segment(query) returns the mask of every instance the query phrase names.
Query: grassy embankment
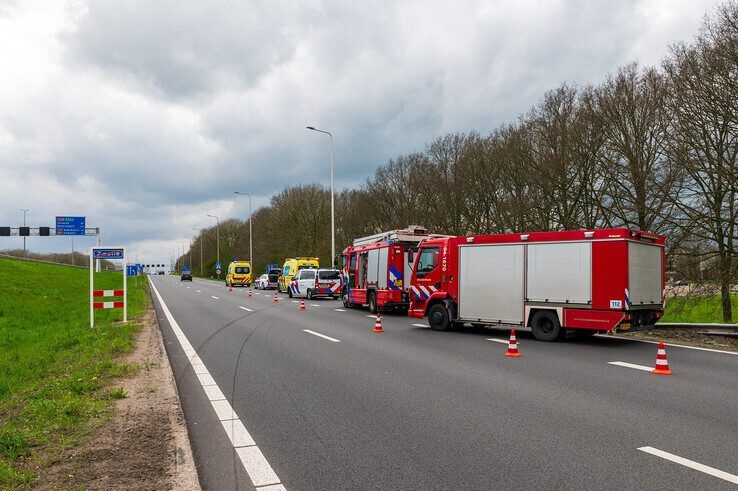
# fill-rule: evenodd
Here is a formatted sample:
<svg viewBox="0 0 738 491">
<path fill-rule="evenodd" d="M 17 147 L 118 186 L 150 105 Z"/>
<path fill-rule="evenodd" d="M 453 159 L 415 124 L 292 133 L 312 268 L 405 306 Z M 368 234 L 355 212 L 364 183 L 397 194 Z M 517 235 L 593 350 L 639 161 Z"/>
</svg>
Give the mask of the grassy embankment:
<svg viewBox="0 0 738 491">
<path fill-rule="evenodd" d="M 714 295 L 710 296 L 685 296 L 675 297 L 667 299 L 666 305 L 665 314 L 660 322 L 673 323 L 724 323 L 722 313 L 721 299 L 719 295 Z M 738 318 L 738 294 L 731 295 L 734 323 Z"/>
<path fill-rule="evenodd" d="M 110 413 L 112 400 L 127 395 L 111 387 L 113 379 L 137 373 L 138 367 L 118 362 L 119 357 L 134 348 L 135 321 L 122 325 L 122 311 L 118 309 L 97 310 L 95 329 L 89 328 L 89 270 L 69 267 L 0 259 L 0 488 L 29 486 L 61 450 L 72 445 L 92 429 L 106 421 Z M 128 279 L 129 320 L 142 314 L 149 302 L 146 278 Z M 95 275 L 95 287 L 101 289 L 122 288 L 122 273 L 103 272 Z"/>
</svg>

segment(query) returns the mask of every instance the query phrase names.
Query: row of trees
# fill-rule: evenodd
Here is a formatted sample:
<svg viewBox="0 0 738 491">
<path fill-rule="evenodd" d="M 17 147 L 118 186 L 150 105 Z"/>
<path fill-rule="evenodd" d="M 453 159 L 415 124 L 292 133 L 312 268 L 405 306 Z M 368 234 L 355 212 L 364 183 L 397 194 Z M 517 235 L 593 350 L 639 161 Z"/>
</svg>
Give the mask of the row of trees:
<svg viewBox="0 0 738 491">
<path fill-rule="evenodd" d="M 447 134 L 434 140 L 422 151 L 396 157 L 381 167 L 359 188 L 343 190 L 337 197 L 337 247 L 349 244 L 355 237 L 418 223 L 433 231 L 452 234 L 470 234 L 624 226 L 666 234 L 672 269 L 687 268 L 690 275 L 704 275 L 720 284 L 725 321 L 731 321 L 730 288 L 736 278 L 738 230 L 738 4 L 729 1 L 708 18 L 693 43 L 675 45 L 660 68 L 626 65 L 599 85 L 580 87 L 564 84 L 552 90 L 515 122 L 506 124 L 485 135 L 476 132 Z M 258 210 L 253 216 L 255 265 L 259 272 L 267 262 L 280 262 L 297 254 L 330 258 L 329 190 L 312 183 L 286 189 L 272 198 L 269 205 Z M 221 223 L 221 259 L 248 258 L 248 223 L 234 219 Z M 198 239 L 205 240 L 209 267 L 214 261 L 214 234 L 209 229 Z"/>
</svg>

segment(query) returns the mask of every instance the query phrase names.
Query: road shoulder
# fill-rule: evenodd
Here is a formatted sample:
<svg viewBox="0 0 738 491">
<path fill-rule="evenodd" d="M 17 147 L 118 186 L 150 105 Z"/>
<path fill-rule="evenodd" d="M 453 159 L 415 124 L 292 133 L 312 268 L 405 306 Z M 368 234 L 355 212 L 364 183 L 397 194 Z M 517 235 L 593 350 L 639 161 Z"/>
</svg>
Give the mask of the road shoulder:
<svg viewBox="0 0 738 491">
<path fill-rule="evenodd" d="M 122 389 L 126 396 L 116 401 L 113 416 L 74 447 L 65 451 L 44 474 L 36 485 L 42 490 L 63 487 L 148 489 L 200 489 L 187 431 L 175 383 L 153 307 L 149 307 L 139 322 L 140 330 L 136 337 L 136 349 L 120 361 L 137 367 L 135 375 L 120 380 L 114 389 Z"/>
</svg>

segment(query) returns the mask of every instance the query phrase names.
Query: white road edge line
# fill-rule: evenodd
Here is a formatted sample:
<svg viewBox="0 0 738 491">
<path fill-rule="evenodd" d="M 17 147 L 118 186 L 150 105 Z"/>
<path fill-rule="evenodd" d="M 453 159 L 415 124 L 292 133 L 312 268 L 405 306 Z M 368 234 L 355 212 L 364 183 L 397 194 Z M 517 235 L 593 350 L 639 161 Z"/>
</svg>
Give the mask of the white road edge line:
<svg viewBox="0 0 738 491">
<path fill-rule="evenodd" d="M 646 371 L 651 372 L 653 369 L 653 367 L 649 367 L 641 365 L 634 364 L 626 362 L 618 361 L 614 361 L 610 362 L 606 362 L 609 364 L 624 367 Z"/>
<path fill-rule="evenodd" d="M 249 308 L 243 306 L 239 306 L 239 308 L 246 311 L 253 312 L 253 310 Z"/>
<path fill-rule="evenodd" d="M 738 476 L 702 464 L 649 446 L 637 448 L 639 450 L 654 455 L 673 462 L 693 469 L 713 476 L 738 485 Z"/>
<path fill-rule="evenodd" d="M 509 340 L 504 339 L 492 338 L 488 338 L 485 340 L 490 341 L 497 342 L 503 344 L 508 344 Z"/>
<path fill-rule="evenodd" d="M 738 356 L 738 351 L 730 351 L 707 348 L 692 346 L 670 343 L 664 343 L 665 347 L 666 346 L 689 349 L 703 351 L 725 354 L 734 355 Z M 607 339 L 616 339 L 626 341 L 633 341 L 638 342 L 658 345 L 660 343 L 657 341 L 653 341 L 631 338 L 624 337 L 615 335 L 615 336 L 606 335 L 600 334 L 596 334 L 595 337 L 601 337 Z"/>
<path fill-rule="evenodd" d="M 346 312 L 346 310 L 338 308 L 334 308 L 333 310 L 339 312 Z"/>
<path fill-rule="evenodd" d="M 155 286 L 152 279 L 150 284 L 172 329 L 188 359 L 224 429 L 254 486 L 259 487 L 275 485 L 281 485 L 280 480 L 229 403 L 224 397 L 221 391 L 174 318 Z M 285 489 L 283 487 L 273 489 Z"/>
<path fill-rule="evenodd" d="M 323 338 L 333 342 L 340 342 L 340 340 L 321 334 L 307 329 L 303 329 L 304 332 Z"/>
<path fill-rule="evenodd" d="M 219 299 L 219 297 L 215 296 L 210 296 L 214 299 Z"/>
</svg>

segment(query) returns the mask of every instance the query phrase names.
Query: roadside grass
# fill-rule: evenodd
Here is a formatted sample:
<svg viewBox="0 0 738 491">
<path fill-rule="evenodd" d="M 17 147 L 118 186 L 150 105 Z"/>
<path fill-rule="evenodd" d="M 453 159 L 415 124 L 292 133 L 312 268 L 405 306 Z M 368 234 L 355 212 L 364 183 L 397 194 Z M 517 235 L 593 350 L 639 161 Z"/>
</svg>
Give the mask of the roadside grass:
<svg viewBox="0 0 738 491">
<path fill-rule="evenodd" d="M 117 362 L 120 355 L 132 351 L 138 326 L 134 322 L 122 323 L 122 311 L 118 309 L 96 310 L 95 329 L 89 328 L 89 270 L 55 265 L 0 259 L 0 487 L 27 487 L 34 484 L 37 472 L 41 472 L 63 450 L 71 446 L 92 429 L 107 420 L 114 398 L 125 397 L 125 393 L 105 389 L 112 379 L 134 375 L 141 368 L 136 365 Z M 134 319 L 142 314 L 150 302 L 147 282 L 144 278 L 128 278 L 128 319 Z M 122 288 L 122 275 L 119 271 L 95 273 L 95 287 L 102 289 Z"/>
<path fill-rule="evenodd" d="M 709 296 L 680 296 L 667 299 L 666 304 L 665 312 L 660 322 L 671 323 L 724 323 L 722 315 L 722 308 L 720 295 L 711 295 Z M 731 300 L 733 312 L 734 323 L 738 322 L 738 294 L 731 294 Z"/>
</svg>

